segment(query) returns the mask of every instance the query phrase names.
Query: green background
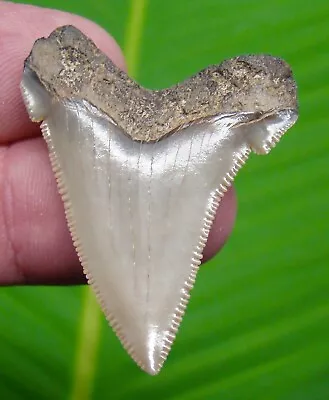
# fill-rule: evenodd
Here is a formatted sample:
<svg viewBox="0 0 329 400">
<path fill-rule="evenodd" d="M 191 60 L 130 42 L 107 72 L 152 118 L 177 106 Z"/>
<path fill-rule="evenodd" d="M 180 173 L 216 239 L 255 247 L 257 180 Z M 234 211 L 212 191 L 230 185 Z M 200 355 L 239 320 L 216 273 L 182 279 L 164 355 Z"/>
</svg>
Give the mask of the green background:
<svg viewBox="0 0 329 400">
<path fill-rule="evenodd" d="M 300 119 L 271 154 L 265 157 L 253 155 L 236 180 L 239 205 L 238 219 L 233 233 L 225 249 L 200 272 L 188 311 L 173 349 L 160 375 L 153 378 L 140 371 L 125 353 L 84 287 L 48 288 L 6 288 L 0 290 L 0 399 L 126 399 L 321 400 L 329 400 L 329 323 L 328 178 L 329 122 L 328 118 L 329 72 L 329 2 L 325 0 L 302 1 L 226 0 L 151 0 L 147 1 L 107 0 L 39 0 L 31 3 L 75 12 L 94 20 L 107 29 L 124 49 L 131 74 L 146 87 L 159 88 L 174 84 L 208 65 L 242 53 L 264 52 L 283 57 L 291 64 L 299 86 L 300 104 Z"/>
</svg>

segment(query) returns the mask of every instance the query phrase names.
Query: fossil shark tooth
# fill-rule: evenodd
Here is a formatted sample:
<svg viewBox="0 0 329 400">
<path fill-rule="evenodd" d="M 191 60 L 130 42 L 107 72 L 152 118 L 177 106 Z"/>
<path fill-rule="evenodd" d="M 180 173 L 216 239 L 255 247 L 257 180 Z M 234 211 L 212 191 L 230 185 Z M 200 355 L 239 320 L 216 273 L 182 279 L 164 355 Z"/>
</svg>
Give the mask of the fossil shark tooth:
<svg viewBox="0 0 329 400">
<path fill-rule="evenodd" d="M 120 70 L 84 35 L 71 25 L 56 29 L 49 37 L 36 41 L 25 63 L 21 89 L 28 113 L 33 121 L 43 121 L 41 127 L 48 146 L 52 165 L 65 206 L 67 221 L 84 270 L 112 327 L 133 359 L 149 374 L 158 374 L 169 352 L 184 314 L 202 257 L 202 253 L 218 206 L 225 192 L 252 150 L 258 153 L 268 153 L 297 118 L 296 86 L 289 67 L 283 60 L 266 55 L 237 57 L 207 68 L 184 82 L 168 89 L 151 91 L 141 87 Z"/>
</svg>

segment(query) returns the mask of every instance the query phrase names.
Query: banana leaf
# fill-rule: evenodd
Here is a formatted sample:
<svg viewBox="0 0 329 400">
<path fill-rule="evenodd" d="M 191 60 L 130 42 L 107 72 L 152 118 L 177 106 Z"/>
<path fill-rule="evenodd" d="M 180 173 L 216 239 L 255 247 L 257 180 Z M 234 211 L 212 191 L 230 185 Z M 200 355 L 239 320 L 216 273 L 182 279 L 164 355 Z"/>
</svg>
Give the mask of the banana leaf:
<svg viewBox="0 0 329 400">
<path fill-rule="evenodd" d="M 329 2 L 325 0 L 302 1 L 296 0 L 279 0 L 268 2 L 257 0 L 185 0 L 98 0 L 94 1 L 36 0 L 29 3 L 69 11 L 88 17 L 103 26 L 113 35 L 124 50 L 130 74 L 146 87 L 161 88 L 178 82 L 210 64 L 218 63 L 225 58 L 248 53 L 267 53 L 285 58 L 292 67 L 299 87 L 300 119 L 282 140 L 279 146 L 267 157 L 253 156 L 239 174 L 235 184 L 238 196 L 238 216 L 234 231 L 224 250 L 201 268 L 186 316 L 170 356 L 159 376 L 151 377 L 140 371 L 128 357 L 106 322 L 87 287 L 20 287 L 0 289 L 0 399 L 138 399 L 309 400 L 329 400 L 329 242 L 328 225 L 329 181 L 328 177 L 329 149 Z"/>
</svg>

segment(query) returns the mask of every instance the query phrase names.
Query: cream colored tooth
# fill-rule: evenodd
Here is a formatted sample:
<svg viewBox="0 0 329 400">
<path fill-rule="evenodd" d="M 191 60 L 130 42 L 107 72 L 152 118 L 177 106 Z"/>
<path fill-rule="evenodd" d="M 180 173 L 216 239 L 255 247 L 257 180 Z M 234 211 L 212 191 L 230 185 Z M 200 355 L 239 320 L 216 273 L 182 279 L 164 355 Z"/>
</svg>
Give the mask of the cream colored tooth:
<svg viewBox="0 0 329 400">
<path fill-rule="evenodd" d="M 57 28 L 49 37 L 37 40 L 26 62 L 21 87 L 24 100 L 31 119 L 43 121 L 41 128 L 49 149 L 51 162 L 64 203 L 69 228 L 83 268 L 110 323 L 128 352 L 141 367 L 150 374 L 158 373 L 167 357 L 184 314 L 202 257 L 202 252 L 221 199 L 253 148 L 258 153 L 267 153 L 269 140 L 281 136 L 297 119 L 296 87 L 287 63 L 269 56 L 250 56 L 238 57 L 208 68 L 184 82 L 169 89 L 153 91 L 142 88 L 121 71 L 86 37 L 73 26 Z"/>
</svg>

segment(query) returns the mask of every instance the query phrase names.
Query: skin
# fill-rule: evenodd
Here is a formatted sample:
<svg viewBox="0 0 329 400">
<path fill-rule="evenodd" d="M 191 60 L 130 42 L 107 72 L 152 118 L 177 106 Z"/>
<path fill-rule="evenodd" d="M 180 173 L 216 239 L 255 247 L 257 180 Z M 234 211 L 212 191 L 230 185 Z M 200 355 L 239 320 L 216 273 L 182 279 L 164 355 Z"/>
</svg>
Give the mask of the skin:
<svg viewBox="0 0 329 400">
<path fill-rule="evenodd" d="M 96 44 L 121 70 L 126 68 L 121 50 L 113 39 L 101 28 L 90 21 L 71 14 L 25 5 L 14 4 L 0 1 L 0 178 L 0 285 L 27 284 L 75 284 L 85 282 L 81 267 L 75 252 L 66 224 L 62 202 L 58 194 L 54 177 L 51 169 L 47 150 L 37 125 L 30 122 L 22 101 L 19 86 L 24 61 L 28 55 L 35 40 L 40 37 L 49 35 L 56 27 L 71 24 L 85 32 Z M 204 252 L 205 260 L 211 258 L 221 249 L 232 229 L 236 213 L 236 200 L 232 187 L 224 197 L 221 203 Z"/>
</svg>

